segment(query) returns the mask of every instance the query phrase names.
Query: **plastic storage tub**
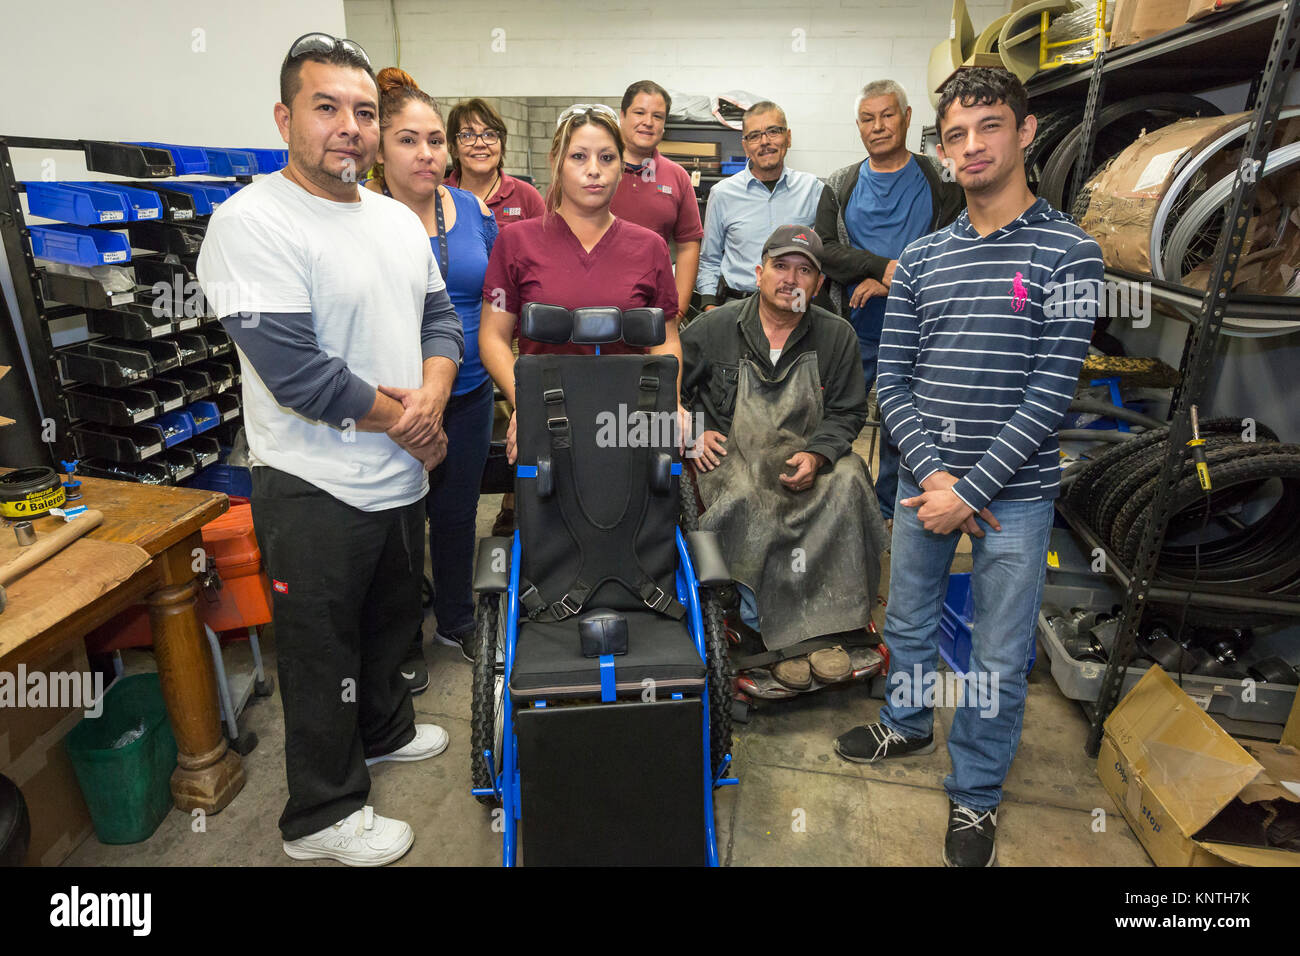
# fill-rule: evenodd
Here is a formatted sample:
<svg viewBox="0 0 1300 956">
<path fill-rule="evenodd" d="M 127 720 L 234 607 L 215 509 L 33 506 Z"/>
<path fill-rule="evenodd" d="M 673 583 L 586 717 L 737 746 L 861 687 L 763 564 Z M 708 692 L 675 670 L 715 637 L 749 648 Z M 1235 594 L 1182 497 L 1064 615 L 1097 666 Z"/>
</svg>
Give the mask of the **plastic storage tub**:
<svg viewBox="0 0 1300 956">
<path fill-rule="evenodd" d="M 124 263 L 130 261 L 131 247 L 127 237 L 113 231 L 95 230 L 75 225 L 55 224 L 51 225 L 34 225 L 29 227 L 33 254 L 37 258 L 86 267 Z"/>
<path fill-rule="evenodd" d="M 157 673 L 121 677 L 110 686 L 104 697 L 102 714 L 96 718 L 83 718 L 64 741 L 100 841 L 106 844 L 125 844 L 143 841 L 155 831 L 173 805 L 169 782 L 177 763 L 177 747 L 165 708 Z M 142 730 L 138 738 L 117 747 L 113 745 L 134 729 Z"/>
<path fill-rule="evenodd" d="M 251 154 L 256 162 L 256 173 L 263 174 L 275 172 L 287 165 L 288 157 L 288 151 L 284 149 L 256 148 L 245 148 L 240 151 Z"/>
<path fill-rule="evenodd" d="M 940 630 L 940 655 L 954 672 L 963 674 L 968 670 L 971 650 L 973 619 L 973 598 L 970 573 L 958 573 L 949 575 L 948 587 L 941 613 Z M 1032 672 L 1036 659 L 1036 642 L 1031 647 L 1028 671 Z"/>
<path fill-rule="evenodd" d="M 110 222 L 126 222 L 130 217 L 131 211 L 123 194 L 101 190 L 89 189 L 75 184 L 27 181 L 23 183 L 28 199 L 29 215 L 80 225 L 89 225 Z"/>
<path fill-rule="evenodd" d="M 250 504 L 233 504 L 227 512 L 201 528 L 204 545 L 211 566 L 218 572 L 223 584 L 214 601 L 200 601 L 200 613 L 206 623 L 216 632 L 263 625 L 271 621 L 271 596 L 269 578 L 261 571 L 261 557 L 255 536 Z"/>
<path fill-rule="evenodd" d="M 251 498 L 251 474 L 248 468 L 223 464 L 215 464 L 197 473 L 186 485 L 189 487 L 221 492 L 233 497 Z"/>
<path fill-rule="evenodd" d="M 255 174 L 258 170 L 258 162 L 256 158 L 251 152 L 244 150 L 224 148 L 205 148 L 210 173 L 217 176 L 234 176 Z"/>
</svg>

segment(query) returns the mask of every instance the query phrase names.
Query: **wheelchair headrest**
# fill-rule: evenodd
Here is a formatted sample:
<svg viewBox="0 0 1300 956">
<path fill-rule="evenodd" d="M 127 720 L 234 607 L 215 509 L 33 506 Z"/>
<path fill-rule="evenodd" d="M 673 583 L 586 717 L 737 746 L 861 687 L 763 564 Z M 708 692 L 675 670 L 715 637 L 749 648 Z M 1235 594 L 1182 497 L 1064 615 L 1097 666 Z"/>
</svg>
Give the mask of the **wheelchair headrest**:
<svg viewBox="0 0 1300 956">
<path fill-rule="evenodd" d="M 542 303 L 527 303 L 522 309 L 520 334 L 535 341 L 556 344 L 604 345 L 621 341 L 631 346 L 648 347 L 662 344 L 665 339 L 665 321 L 663 310 L 658 308 L 640 308 L 621 310 L 615 307 L 583 307 L 571 311 L 560 306 Z"/>
</svg>

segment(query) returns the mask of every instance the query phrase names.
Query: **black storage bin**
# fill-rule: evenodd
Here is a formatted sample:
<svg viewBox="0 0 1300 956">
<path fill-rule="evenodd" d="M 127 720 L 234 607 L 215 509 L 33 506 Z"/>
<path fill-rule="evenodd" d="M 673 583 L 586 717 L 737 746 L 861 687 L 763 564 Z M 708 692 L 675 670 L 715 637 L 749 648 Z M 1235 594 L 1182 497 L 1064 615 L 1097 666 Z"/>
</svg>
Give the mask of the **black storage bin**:
<svg viewBox="0 0 1300 956">
<path fill-rule="evenodd" d="M 170 469 L 164 464 L 157 461 L 130 463 L 97 458 L 82 459 L 78 464 L 78 473 L 91 477 L 115 480 L 124 480 L 156 485 L 168 484 L 170 480 Z"/>
<path fill-rule="evenodd" d="M 148 305 L 128 304 L 109 310 L 90 309 L 86 312 L 88 328 L 94 333 L 136 341 L 147 341 L 173 332 L 173 323 L 167 316 L 155 313 Z"/>
<path fill-rule="evenodd" d="M 161 411 L 159 399 L 156 394 L 146 388 L 126 388 L 116 389 L 95 385 L 82 384 L 66 388 L 63 394 L 69 417 L 102 424 L 121 426 L 136 424 L 152 418 Z"/>
<path fill-rule="evenodd" d="M 155 371 L 151 355 L 137 343 L 118 344 L 92 340 L 57 349 L 57 359 L 61 376 L 66 380 L 116 387 L 135 384 L 151 377 Z"/>
<path fill-rule="evenodd" d="M 138 462 L 159 455 L 164 450 L 163 433 L 159 427 L 147 424 L 116 427 L 91 423 L 73 426 L 71 431 L 79 458 L 101 457 L 120 462 Z"/>
</svg>

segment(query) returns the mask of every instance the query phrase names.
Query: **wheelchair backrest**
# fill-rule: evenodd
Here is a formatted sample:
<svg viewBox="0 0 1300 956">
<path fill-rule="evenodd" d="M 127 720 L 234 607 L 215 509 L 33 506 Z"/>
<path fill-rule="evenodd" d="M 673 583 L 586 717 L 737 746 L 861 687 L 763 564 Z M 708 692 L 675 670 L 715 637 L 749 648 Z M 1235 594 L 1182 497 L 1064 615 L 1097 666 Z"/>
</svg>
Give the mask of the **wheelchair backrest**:
<svg viewBox="0 0 1300 956">
<path fill-rule="evenodd" d="M 518 461 L 516 503 L 522 547 L 521 575 L 550 607 L 568 600 L 569 612 L 599 607 L 646 611 L 651 590 L 675 596 L 675 530 L 678 518 L 680 458 L 675 417 L 677 361 L 673 356 L 641 355 L 524 355 L 515 363 Z"/>
</svg>

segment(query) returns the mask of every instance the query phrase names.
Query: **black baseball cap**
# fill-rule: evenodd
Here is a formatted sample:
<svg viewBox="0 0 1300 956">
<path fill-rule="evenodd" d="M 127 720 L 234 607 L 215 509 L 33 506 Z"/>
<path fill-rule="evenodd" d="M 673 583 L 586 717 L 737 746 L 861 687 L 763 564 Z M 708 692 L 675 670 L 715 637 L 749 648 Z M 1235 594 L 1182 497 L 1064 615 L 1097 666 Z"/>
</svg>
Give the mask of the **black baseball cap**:
<svg viewBox="0 0 1300 956">
<path fill-rule="evenodd" d="M 821 268 L 820 259 L 823 249 L 822 243 L 816 232 L 810 227 L 789 224 L 778 227 L 765 242 L 762 252 L 762 259 L 779 256 L 790 253 L 799 253 L 807 257 L 820 272 Z"/>
</svg>

